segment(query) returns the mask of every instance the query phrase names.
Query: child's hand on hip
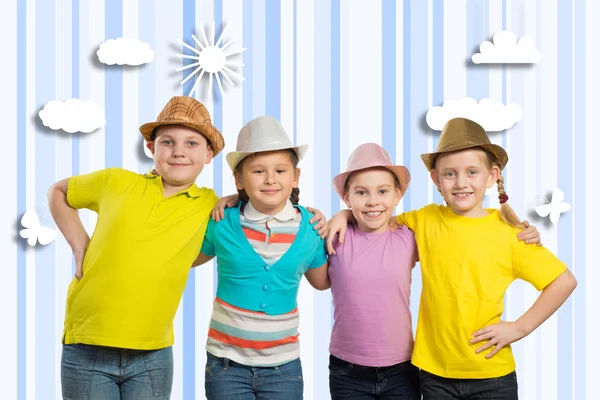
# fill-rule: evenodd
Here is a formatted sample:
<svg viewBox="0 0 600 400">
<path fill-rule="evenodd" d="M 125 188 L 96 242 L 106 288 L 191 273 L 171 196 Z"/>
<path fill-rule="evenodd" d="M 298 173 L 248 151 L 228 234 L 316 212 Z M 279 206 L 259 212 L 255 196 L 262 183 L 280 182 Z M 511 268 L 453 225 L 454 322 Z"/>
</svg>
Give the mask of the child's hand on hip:
<svg viewBox="0 0 600 400">
<path fill-rule="evenodd" d="M 499 323 L 488 326 L 473 333 L 473 337 L 470 341 L 470 345 L 484 341 L 488 342 L 477 349 L 476 352 L 478 354 L 492 347 L 494 347 L 490 353 L 486 355 L 486 359 L 489 359 L 499 352 L 504 347 L 523 338 L 526 335 L 524 331 L 517 322 L 512 322 L 500 321 Z"/>
</svg>

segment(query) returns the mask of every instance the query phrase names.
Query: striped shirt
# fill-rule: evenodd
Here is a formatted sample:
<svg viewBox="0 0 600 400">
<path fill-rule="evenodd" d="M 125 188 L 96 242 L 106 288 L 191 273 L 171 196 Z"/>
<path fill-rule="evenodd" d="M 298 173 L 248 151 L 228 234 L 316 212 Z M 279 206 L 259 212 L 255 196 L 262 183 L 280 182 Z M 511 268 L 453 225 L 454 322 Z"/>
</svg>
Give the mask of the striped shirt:
<svg viewBox="0 0 600 400">
<path fill-rule="evenodd" d="M 283 315 L 268 315 L 264 313 L 241 309 L 216 298 L 214 302 L 207 342 L 207 351 L 218 357 L 227 358 L 244 365 L 269 367 L 281 365 L 296 359 L 300 356 L 298 336 L 299 314 L 297 308 Z M 255 251 L 269 266 L 275 264 L 290 247 L 296 237 L 302 218 L 301 214 L 288 199 L 284 209 L 274 216 L 269 216 L 261 213 L 248 202 L 240 215 L 240 221 L 244 234 Z"/>
</svg>

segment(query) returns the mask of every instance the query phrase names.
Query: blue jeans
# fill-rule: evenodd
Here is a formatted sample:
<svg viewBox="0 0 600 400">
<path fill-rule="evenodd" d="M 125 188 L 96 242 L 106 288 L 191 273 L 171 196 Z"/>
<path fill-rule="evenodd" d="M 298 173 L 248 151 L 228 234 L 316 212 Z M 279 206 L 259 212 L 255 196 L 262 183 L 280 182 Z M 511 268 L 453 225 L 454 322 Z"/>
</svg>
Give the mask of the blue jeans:
<svg viewBox="0 0 600 400">
<path fill-rule="evenodd" d="M 171 347 L 155 350 L 135 350 L 78 344 L 63 345 L 61 369 L 61 378 L 63 399 L 76 400 L 103 400 L 156 399 L 165 400 L 170 398 L 173 378 L 173 355 Z"/>
<path fill-rule="evenodd" d="M 207 352 L 207 362 L 205 372 L 205 393 L 208 400 L 299 400 L 303 399 L 303 387 L 302 366 L 299 358 L 286 364 L 274 367 L 253 367 L 240 364 L 225 358 L 219 358 Z"/>
<path fill-rule="evenodd" d="M 498 378 L 478 379 L 454 379 L 441 377 L 421 370 L 421 387 L 423 395 L 423 400 L 511 400 L 518 400 L 518 389 L 516 373 L 514 371 L 507 375 Z"/>
<path fill-rule="evenodd" d="M 419 370 L 409 361 L 387 367 L 374 367 L 362 366 L 350 363 L 330 355 L 329 371 L 330 391 L 332 400 L 341 400 L 352 399 L 356 400 L 379 399 L 401 399 L 420 400 L 421 396 L 419 384 Z"/>
</svg>

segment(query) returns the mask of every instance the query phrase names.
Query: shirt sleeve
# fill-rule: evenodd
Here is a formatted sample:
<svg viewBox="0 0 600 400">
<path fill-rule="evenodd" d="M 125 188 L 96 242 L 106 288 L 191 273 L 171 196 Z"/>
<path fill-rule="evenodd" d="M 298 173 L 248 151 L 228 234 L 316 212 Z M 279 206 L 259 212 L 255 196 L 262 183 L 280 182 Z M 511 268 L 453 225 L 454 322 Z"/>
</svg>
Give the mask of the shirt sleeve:
<svg viewBox="0 0 600 400">
<path fill-rule="evenodd" d="M 98 212 L 100 202 L 105 192 L 109 180 L 113 172 L 113 169 L 105 169 L 87 174 L 75 176 L 71 177 L 68 182 L 67 196 L 67 200 L 70 206 L 76 209 L 86 208 Z"/>
<path fill-rule="evenodd" d="M 568 267 L 546 248 L 533 245 L 526 244 L 515 239 L 512 245 L 512 263 L 514 276 L 530 283 L 538 290 L 542 290 L 564 272 Z"/>
<path fill-rule="evenodd" d="M 310 265 L 309 264 L 309 269 L 317 268 L 322 266 L 327 260 L 327 255 L 325 243 L 324 239 L 319 238 L 319 242 L 318 242 L 316 251 L 312 261 Z"/>
<path fill-rule="evenodd" d="M 411 231 L 415 232 L 417 228 L 418 216 L 418 210 L 413 211 L 405 212 L 396 217 L 399 225 L 404 225 L 408 227 Z"/>
<path fill-rule="evenodd" d="M 216 227 L 216 222 L 211 218 L 210 218 L 204 237 L 201 248 L 201 253 L 210 256 L 215 256 L 216 252 L 214 242 L 214 231 Z"/>
</svg>

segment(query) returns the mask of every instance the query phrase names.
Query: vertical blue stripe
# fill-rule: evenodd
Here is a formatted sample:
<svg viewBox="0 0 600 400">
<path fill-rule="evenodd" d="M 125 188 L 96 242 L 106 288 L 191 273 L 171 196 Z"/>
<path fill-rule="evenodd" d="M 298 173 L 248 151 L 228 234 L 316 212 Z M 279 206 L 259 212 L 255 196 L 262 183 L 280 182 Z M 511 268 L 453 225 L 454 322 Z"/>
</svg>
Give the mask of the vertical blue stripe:
<svg viewBox="0 0 600 400">
<path fill-rule="evenodd" d="M 433 106 L 441 106 L 444 101 L 444 0 L 434 0 L 432 5 L 433 7 L 433 52 L 432 56 L 433 74 Z M 433 188 L 433 203 L 443 204 L 444 200 L 435 186 Z M 433 138 L 432 145 L 434 151 L 439 143 L 439 132 L 432 132 Z"/>
<path fill-rule="evenodd" d="M 382 145 L 388 152 L 392 160 L 396 160 L 396 5 L 395 0 L 384 0 L 382 3 L 382 77 L 381 85 L 382 91 Z"/>
<path fill-rule="evenodd" d="M 467 8 L 467 16 L 466 20 L 470 22 L 466 24 L 466 52 L 465 57 L 468 66 L 467 71 L 467 84 L 466 93 L 468 97 L 472 97 L 478 102 L 483 98 L 489 97 L 489 65 L 476 65 L 470 62 L 471 55 L 479 51 L 479 44 L 485 40 L 488 40 L 488 33 L 486 27 L 489 16 L 487 12 L 486 2 L 481 2 L 477 0 L 467 0 L 466 6 Z"/>
<path fill-rule="evenodd" d="M 253 15 L 252 0 L 243 0 L 243 47 L 247 47 L 249 49 L 242 53 L 244 66 L 243 71 L 243 75 L 246 79 L 243 86 L 243 122 L 244 124 L 250 121 L 253 117 L 253 96 L 252 94 L 254 89 L 253 74 L 253 55 L 254 51 L 253 40 Z"/>
<path fill-rule="evenodd" d="M 265 55 L 266 91 L 266 114 L 280 120 L 281 96 L 281 4 L 277 1 L 268 1 L 266 4 L 265 14 L 266 22 L 265 31 L 266 43 Z"/>
<path fill-rule="evenodd" d="M 26 100 L 26 1 L 17 1 L 17 129 L 17 163 L 16 167 L 17 179 L 17 221 L 19 221 L 18 229 L 20 229 L 20 219 L 26 210 Z M 17 364 L 17 394 L 18 400 L 26 400 L 26 382 L 27 384 L 26 367 L 26 269 L 25 242 L 19 241 L 17 248 Z"/>
<path fill-rule="evenodd" d="M 148 122 L 155 121 L 158 113 L 155 109 L 155 63 L 149 63 L 144 65 L 139 69 L 138 76 L 138 125 Z M 149 44 L 152 49 L 156 49 L 155 42 L 155 2 L 148 2 L 142 7 L 138 7 L 138 36 L 141 41 Z M 153 160 L 145 156 L 139 158 L 138 172 L 143 173 L 147 173 L 153 165 Z M 142 138 L 139 134 L 139 145 L 142 145 Z M 186 36 L 181 39 L 186 40 Z M 166 101 L 165 98 L 160 100 Z"/>
<path fill-rule="evenodd" d="M 72 62 L 72 98 L 79 98 L 79 33 L 79 0 L 72 0 Z M 79 154 L 80 136 L 79 132 L 72 134 L 72 171 L 71 175 L 75 176 L 79 174 Z M 74 257 L 73 256 L 71 269 L 73 277 L 75 274 L 76 266 Z"/>
<path fill-rule="evenodd" d="M 196 273 L 195 268 L 192 268 L 187 281 L 183 296 L 183 343 L 184 347 L 183 356 L 183 397 L 194 399 L 196 390 L 195 383 L 195 357 L 196 351 L 195 346 L 195 277 Z M 183 28 L 182 37 L 184 42 L 193 47 L 196 47 L 191 35 L 195 33 L 195 0 L 183 0 Z M 183 94 L 187 96 L 194 84 L 194 79 L 191 79 L 183 85 Z M 193 55 L 192 51 L 182 46 L 183 54 Z M 187 59 L 183 59 L 183 64 L 186 65 L 194 62 L 195 60 Z M 190 73 L 187 69 L 182 72 L 183 77 Z M 214 92 L 207 95 L 212 96 Z"/>
<path fill-rule="evenodd" d="M 404 164 L 412 173 L 411 164 L 411 105 L 411 65 L 411 0 L 404 0 L 403 5 L 403 94 L 403 156 Z M 409 195 L 404 197 L 404 210 L 411 210 L 412 207 L 411 196 Z M 415 302 L 411 301 L 413 315 L 417 310 L 415 307 Z"/>
<path fill-rule="evenodd" d="M 572 89 L 572 80 L 573 76 L 572 63 L 573 58 L 572 49 L 573 30 L 572 19 L 572 8 L 573 2 L 564 0 L 557 3 L 558 9 L 557 28 L 557 111 L 558 187 L 564 191 L 566 201 L 572 203 L 572 182 L 573 162 L 572 151 L 573 125 L 572 106 L 573 102 Z M 573 390 L 572 374 L 573 368 L 573 335 L 572 331 L 573 321 L 573 300 L 571 296 L 558 311 L 558 340 L 557 347 L 558 357 L 557 361 L 558 371 L 558 399 L 571 399 Z M 558 257 L 572 268 L 572 237 L 573 233 L 572 224 L 572 213 L 568 212 L 561 215 L 558 225 Z"/>
<path fill-rule="evenodd" d="M 506 64 L 502 64 L 502 103 L 506 106 L 506 86 L 507 82 L 506 75 Z M 506 24 L 507 22 L 506 14 L 507 12 L 507 7 L 506 0 L 502 0 L 502 29 L 504 32 L 507 28 Z M 502 144 L 501 142 L 502 147 L 506 149 L 506 129 L 502 133 Z"/>
<path fill-rule="evenodd" d="M 331 190 L 331 162 L 326 162 L 332 153 L 333 149 L 339 149 L 339 143 L 335 143 L 329 134 L 332 119 L 336 117 L 331 113 L 331 59 L 333 58 L 331 42 L 332 5 L 330 0 L 323 2 L 313 10 L 313 56 L 316 61 L 313 68 L 314 74 L 313 86 L 314 95 L 313 110 L 314 116 L 312 132 L 314 146 L 309 149 L 314 155 L 314 160 L 323 160 L 321 168 L 314 163 L 315 168 L 310 176 L 301 177 L 301 189 L 311 184 L 311 177 L 313 182 L 313 191 L 322 195 L 314 197 L 318 207 L 324 207 L 320 210 L 326 215 L 331 215 L 330 205 L 333 196 L 338 197 Z M 313 393 L 306 393 L 308 398 L 321 398 L 329 391 L 328 350 L 329 340 L 315 340 L 312 352 L 314 356 L 314 369 L 312 373 L 314 380 Z M 313 291 L 313 298 L 313 331 L 316 338 L 327 338 L 330 332 L 332 317 L 332 299 L 330 291 Z"/>
<path fill-rule="evenodd" d="M 105 113 L 106 117 L 105 138 L 105 168 L 122 166 L 122 131 L 123 126 L 122 121 L 123 99 L 122 95 L 123 79 L 123 66 L 117 65 L 105 65 Z M 123 7 L 122 0 L 111 0 L 105 2 L 105 39 L 115 39 L 122 36 L 123 17 Z"/>
<path fill-rule="evenodd" d="M 340 98 L 341 82 L 341 36 L 340 5 L 340 0 L 331 0 L 331 67 L 330 71 L 331 83 L 331 119 L 330 123 L 331 139 L 331 151 L 330 162 L 331 178 L 340 173 L 341 118 L 341 102 Z M 331 215 L 339 211 L 339 198 L 330 184 L 330 207 Z"/>
<path fill-rule="evenodd" d="M 293 143 L 297 144 L 297 84 L 297 24 L 297 0 L 293 0 Z"/>
<path fill-rule="evenodd" d="M 541 69 L 538 67 L 536 74 L 536 147 L 536 171 L 542 171 L 542 167 L 541 144 L 544 139 L 542 136 L 542 88 L 542 76 Z M 542 400 L 542 388 L 544 384 L 542 373 L 537 367 L 535 387 L 537 400 Z M 545 351 L 542 345 L 542 340 L 536 340 L 536 366 L 541 366 L 543 362 L 542 357 Z M 543 38 L 541 24 L 536 24 L 536 40 L 538 48 L 541 48 Z M 537 0 L 536 5 L 536 21 L 541 21 L 542 16 L 541 9 L 543 0 Z M 542 188 L 542 180 L 538 178 L 536 188 L 536 199 L 541 198 Z"/>
<path fill-rule="evenodd" d="M 572 207 L 577 211 L 575 215 L 576 237 L 574 252 L 575 256 L 574 263 L 578 284 L 574 299 L 575 303 L 575 336 L 574 340 L 575 352 L 575 368 L 574 399 L 586 399 L 586 331 L 587 327 L 586 316 L 586 229 L 586 129 L 586 2 L 575 2 L 575 69 L 574 73 L 575 87 L 575 113 L 574 117 L 575 151 L 575 195 Z"/>
<path fill-rule="evenodd" d="M 56 264 L 56 242 L 46 246 L 36 245 L 35 250 L 36 255 L 35 288 L 35 381 L 36 393 L 55 393 L 55 376 L 57 365 L 55 358 L 55 351 L 57 336 L 55 317 L 56 307 L 55 269 L 51 267 Z M 44 18 L 36 18 L 35 41 L 35 50 L 37 65 L 35 71 L 35 97 L 36 111 L 40 110 L 47 102 L 55 100 L 56 86 L 54 78 L 56 74 L 56 28 L 55 1 L 35 0 L 35 14 Z M 55 136 L 63 132 L 49 130 L 37 120 L 35 136 L 35 207 L 43 224 L 52 226 L 47 203 L 47 190 L 55 181 Z"/>
</svg>

